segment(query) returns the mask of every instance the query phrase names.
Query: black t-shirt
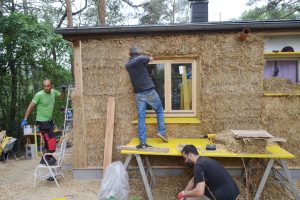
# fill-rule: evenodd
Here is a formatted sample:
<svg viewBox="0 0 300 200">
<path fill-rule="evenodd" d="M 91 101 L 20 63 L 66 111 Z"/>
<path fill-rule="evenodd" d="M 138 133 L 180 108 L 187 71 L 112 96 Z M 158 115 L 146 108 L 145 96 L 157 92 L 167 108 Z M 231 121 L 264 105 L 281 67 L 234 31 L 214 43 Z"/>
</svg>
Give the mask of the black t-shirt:
<svg viewBox="0 0 300 200">
<path fill-rule="evenodd" d="M 205 195 L 211 199 L 212 200 L 236 200 L 237 197 L 239 193 L 239 190 L 236 184 L 232 178 L 229 174 L 220 163 L 210 158 L 204 157 L 199 157 L 194 167 L 194 182 L 195 186 L 199 183 L 205 181 L 206 186 L 205 189 Z"/>
<path fill-rule="evenodd" d="M 149 63 L 150 59 L 148 56 L 144 56 L 142 55 L 130 59 L 126 65 L 126 68 L 129 74 L 130 79 L 135 93 L 140 93 L 153 88 L 155 87 L 147 70 L 146 65 Z"/>
</svg>

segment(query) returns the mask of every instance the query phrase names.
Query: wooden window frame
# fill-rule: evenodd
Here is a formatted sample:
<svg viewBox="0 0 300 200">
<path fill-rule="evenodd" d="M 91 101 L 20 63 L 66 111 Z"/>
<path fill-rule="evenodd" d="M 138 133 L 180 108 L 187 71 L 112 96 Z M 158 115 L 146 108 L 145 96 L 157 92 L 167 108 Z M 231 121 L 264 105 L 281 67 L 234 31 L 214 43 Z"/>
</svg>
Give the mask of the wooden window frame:
<svg viewBox="0 0 300 200">
<path fill-rule="evenodd" d="M 165 117 L 195 117 L 196 115 L 197 102 L 196 101 L 196 82 L 197 78 L 196 73 L 197 75 L 196 68 L 197 70 L 196 64 L 196 60 L 194 59 L 160 59 L 154 61 L 148 64 L 164 64 L 165 68 L 164 69 L 164 77 L 165 83 L 164 81 L 165 102 L 165 109 L 164 111 Z M 172 84 L 171 86 L 172 81 L 171 76 L 171 64 L 177 64 L 179 63 L 191 63 L 192 67 L 192 109 L 190 110 L 172 110 L 172 96 L 171 92 Z M 152 110 L 147 110 L 147 114 L 146 117 L 156 117 L 155 112 Z"/>
</svg>

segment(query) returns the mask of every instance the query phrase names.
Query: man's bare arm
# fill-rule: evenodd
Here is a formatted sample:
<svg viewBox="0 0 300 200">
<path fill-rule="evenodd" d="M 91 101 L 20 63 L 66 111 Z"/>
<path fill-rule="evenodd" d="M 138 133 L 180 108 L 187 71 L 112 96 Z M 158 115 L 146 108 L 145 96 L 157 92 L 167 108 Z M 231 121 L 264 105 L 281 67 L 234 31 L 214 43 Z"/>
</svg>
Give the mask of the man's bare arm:
<svg viewBox="0 0 300 200">
<path fill-rule="evenodd" d="M 186 191 L 185 189 L 184 193 L 184 197 L 191 197 L 193 198 L 200 197 L 204 196 L 205 188 L 205 182 L 199 182 L 201 183 L 197 183 L 196 187 L 192 188 L 194 189 L 188 190 Z"/>
<path fill-rule="evenodd" d="M 185 188 L 184 191 L 188 191 L 193 189 L 194 187 L 194 177 L 192 177 Z"/>
<path fill-rule="evenodd" d="M 31 102 L 28 107 L 25 113 L 24 118 L 26 121 L 27 119 L 31 113 L 34 108 L 35 108 L 36 104 L 35 104 L 32 102 Z"/>
</svg>

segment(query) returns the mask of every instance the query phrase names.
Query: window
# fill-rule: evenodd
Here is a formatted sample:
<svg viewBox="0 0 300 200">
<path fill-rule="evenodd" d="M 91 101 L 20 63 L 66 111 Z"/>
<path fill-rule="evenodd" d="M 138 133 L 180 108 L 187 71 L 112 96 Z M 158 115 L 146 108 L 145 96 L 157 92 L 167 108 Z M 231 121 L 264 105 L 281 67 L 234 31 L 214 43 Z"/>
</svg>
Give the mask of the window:
<svg viewBox="0 0 300 200">
<path fill-rule="evenodd" d="M 157 92 L 161 99 L 166 116 L 195 116 L 196 100 L 195 102 L 196 93 L 195 95 L 196 68 L 195 61 L 191 60 L 160 60 L 148 64 L 147 68 L 150 75 L 155 85 Z M 148 106 L 148 116 L 152 116 L 154 112 Z"/>
<path fill-rule="evenodd" d="M 283 59 L 281 60 L 267 60 L 264 71 L 264 77 L 266 78 L 275 77 L 287 79 L 294 83 L 299 83 L 299 60 L 291 59 L 293 60 Z"/>
</svg>

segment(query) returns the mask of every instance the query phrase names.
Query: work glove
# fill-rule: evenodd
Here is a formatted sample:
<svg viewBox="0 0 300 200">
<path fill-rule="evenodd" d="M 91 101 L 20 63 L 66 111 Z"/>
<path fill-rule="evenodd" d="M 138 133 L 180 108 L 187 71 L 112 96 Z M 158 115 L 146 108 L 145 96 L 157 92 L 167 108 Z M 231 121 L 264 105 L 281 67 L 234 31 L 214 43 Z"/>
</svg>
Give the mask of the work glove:
<svg viewBox="0 0 300 200">
<path fill-rule="evenodd" d="M 185 199 L 184 195 L 184 191 L 180 191 L 182 192 L 179 192 L 177 198 L 178 196 L 178 200 L 184 200 Z"/>
<path fill-rule="evenodd" d="M 65 92 L 66 90 L 66 86 L 62 86 L 61 89 L 62 92 Z"/>
<path fill-rule="evenodd" d="M 21 122 L 21 128 L 25 128 L 23 127 L 27 126 L 27 120 L 25 119 L 24 118 Z"/>
</svg>

